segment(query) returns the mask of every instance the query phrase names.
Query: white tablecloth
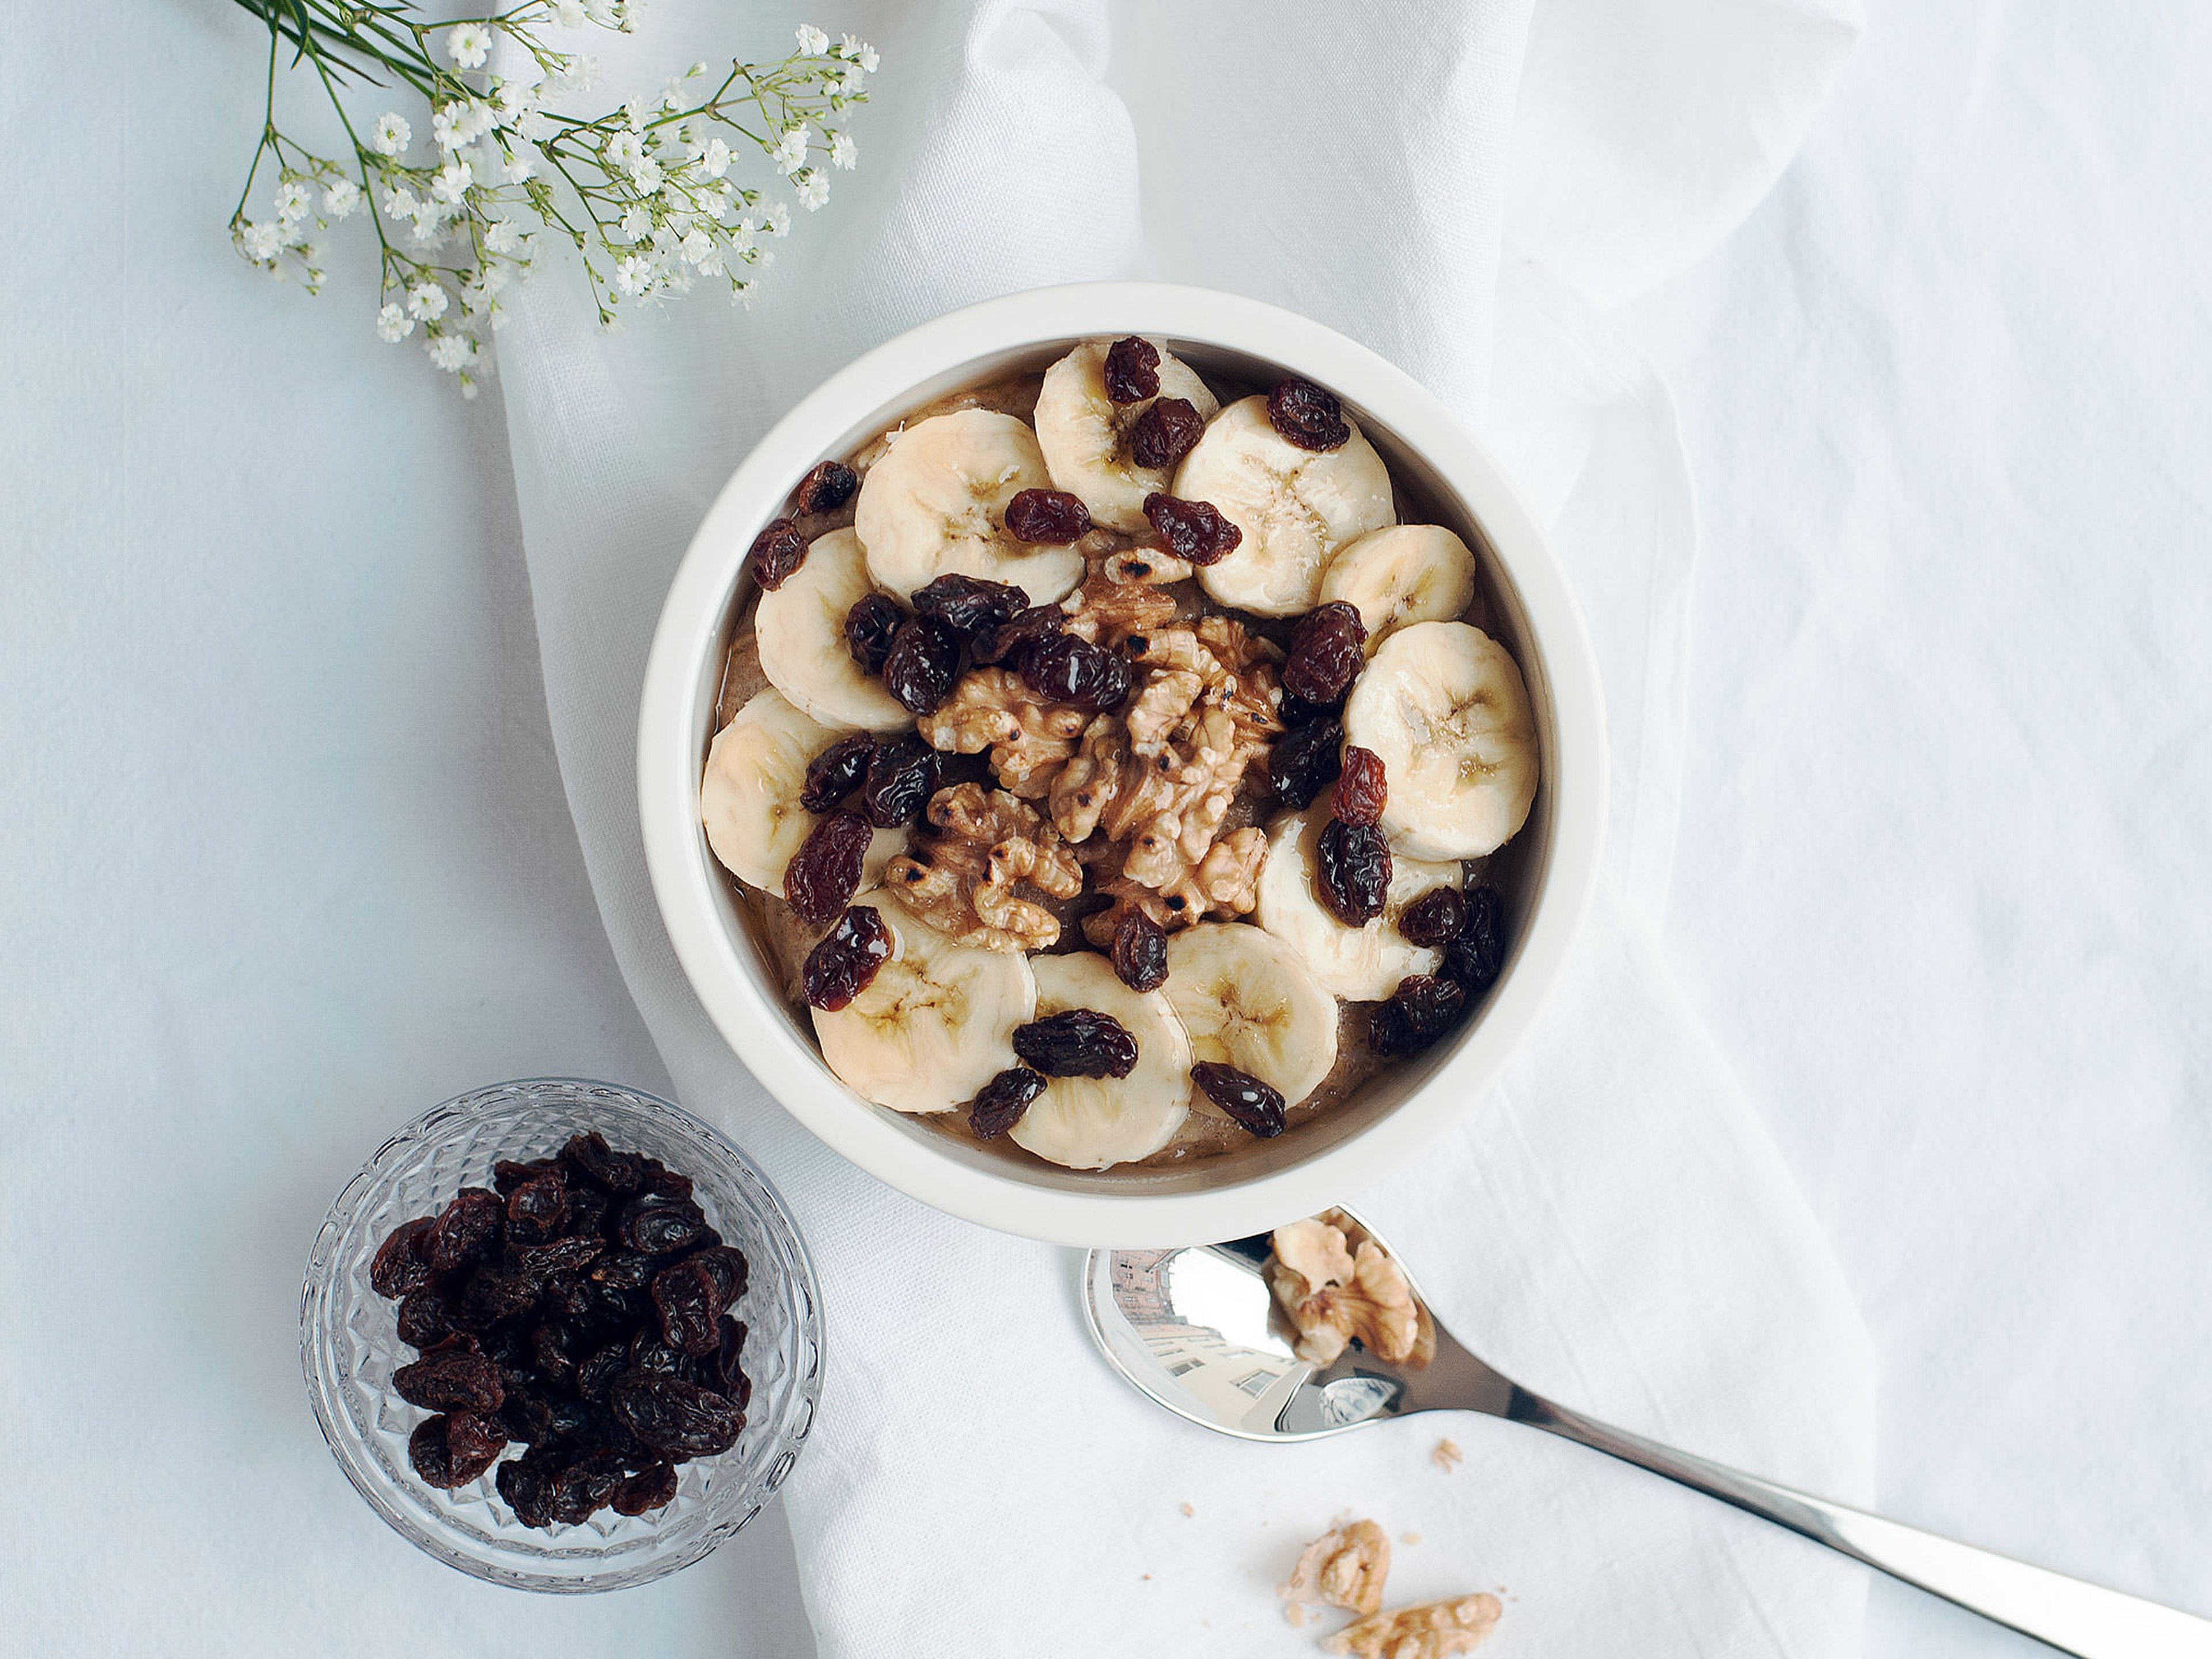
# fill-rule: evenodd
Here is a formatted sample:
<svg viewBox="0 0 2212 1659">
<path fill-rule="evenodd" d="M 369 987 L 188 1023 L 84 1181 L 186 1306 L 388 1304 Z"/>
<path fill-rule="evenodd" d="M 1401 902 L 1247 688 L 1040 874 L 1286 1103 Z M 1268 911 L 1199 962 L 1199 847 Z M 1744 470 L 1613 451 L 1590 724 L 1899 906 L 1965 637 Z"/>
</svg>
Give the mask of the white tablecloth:
<svg viewBox="0 0 2212 1659">
<path fill-rule="evenodd" d="M 434 1099 L 492 1077 L 557 1069 L 661 1081 L 605 951 L 552 766 L 499 422 L 369 335 L 358 270 L 317 305 L 252 282 L 221 233 L 258 98 L 252 26 L 234 8 L 204 1 L 134 16 L 29 15 L 11 34 L 10 252 L 0 662 L 6 690 L 0 1192 L 0 1441 L 17 1493 L 0 1530 L 0 1589 L 9 1651 L 289 1652 L 793 1651 L 805 1639 L 775 1528 L 755 1527 L 707 1565 L 635 1595 L 559 1603 L 491 1592 L 407 1551 L 355 1500 L 319 1444 L 296 1380 L 295 1278 L 323 1204 L 383 1130 Z M 1714 257 L 1616 319 L 1674 386 L 1702 501 L 1685 790 L 1665 935 L 1671 956 L 1828 1233 L 1877 1344 L 1885 1507 L 2147 1593 L 2212 1607 L 2212 1568 L 2196 1545 L 2212 1459 L 2197 1404 L 2206 1337 L 2203 1088 L 2208 749 L 2201 402 L 2201 43 L 2124 16 L 1942 22 L 1881 11 L 1794 172 Z M 2026 1650 L 1920 1597 L 1879 1587 L 1870 1652 Z M 1685 1504 L 1683 1526 L 1748 1524 Z"/>
</svg>

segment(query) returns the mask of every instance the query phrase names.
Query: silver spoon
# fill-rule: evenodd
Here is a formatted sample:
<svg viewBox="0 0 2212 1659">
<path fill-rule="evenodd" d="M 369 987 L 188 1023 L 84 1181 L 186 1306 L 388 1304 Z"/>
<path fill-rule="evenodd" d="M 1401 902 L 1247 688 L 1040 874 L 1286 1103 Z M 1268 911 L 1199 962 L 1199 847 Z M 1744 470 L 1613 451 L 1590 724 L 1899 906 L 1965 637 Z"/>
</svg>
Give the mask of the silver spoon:
<svg viewBox="0 0 2212 1659">
<path fill-rule="evenodd" d="M 1323 1370 L 1296 1357 L 1263 1275 L 1271 1237 L 1265 1235 L 1175 1250 L 1092 1250 L 1084 1266 L 1084 1302 L 1091 1326 L 1109 1362 L 1144 1393 L 1187 1419 L 1224 1433 L 1266 1443 L 1311 1439 L 1424 1411 L 1473 1411 L 1533 1425 L 1663 1476 L 1794 1531 L 1990 1620 L 2084 1659 L 2212 1659 L 2212 1622 L 1775 1484 L 1602 1424 L 1527 1391 L 1480 1360 L 1436 1323 L 1434 1359 L 1419 1368 L 1382 1362 L 1356 1344 Z"/>
</svg>

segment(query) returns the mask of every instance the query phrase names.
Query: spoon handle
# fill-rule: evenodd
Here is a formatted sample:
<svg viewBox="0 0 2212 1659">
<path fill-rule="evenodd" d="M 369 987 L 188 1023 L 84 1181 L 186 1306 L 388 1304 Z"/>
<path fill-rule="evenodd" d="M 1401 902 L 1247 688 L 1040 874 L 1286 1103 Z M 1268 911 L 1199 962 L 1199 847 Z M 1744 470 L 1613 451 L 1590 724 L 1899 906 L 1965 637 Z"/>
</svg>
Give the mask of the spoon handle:
<svg viewBox="0 0 2212 1659">
<path fill-rule="evenodd" d="M 2082 1659 L 2212 1659 L 2212 1621 L 1801 1492 L 1595 1421 L 1515 1387 L 1504 1415 L 1601 1451 L 1775 1522 L 1938 1596 Z"/>
</svg>

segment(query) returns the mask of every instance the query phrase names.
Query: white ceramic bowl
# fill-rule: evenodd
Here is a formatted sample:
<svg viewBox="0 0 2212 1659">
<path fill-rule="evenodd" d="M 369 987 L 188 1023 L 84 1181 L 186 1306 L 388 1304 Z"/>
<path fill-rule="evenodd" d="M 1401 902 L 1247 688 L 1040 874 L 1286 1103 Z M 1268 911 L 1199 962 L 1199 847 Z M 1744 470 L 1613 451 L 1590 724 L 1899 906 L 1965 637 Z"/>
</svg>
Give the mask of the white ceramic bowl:
<svg viewBox="0 0 2212 1659">
<path fill-rule="evenodd" d="M 1114 283 L 1034 290 L 972 306 L 917 327 L 850 363 L 792 409 L 735 471 L 698 530 L 670 590 L 647 669 L 638 746 L 641 826 L 652 884 L 677 954 L 707 1011 L 737 1055 L 796 1118 L 842 1154 L 892 1186 L 951 1213 L 1008 1231 L 1076 1246 L 1164 1247 L 1249 1235 L 1347 1198 L 1407 1161 L 1483 1097 L 1554 986 L 1594 886 L 1604 821 L 1607 769 L 1601 690 L 1585 627 L 1539 527 L 1488 453 L 1431 393 L 1372 351 L 1311 320 L 1237 295 L 1176 286 Z M 1349 1103 L 1283 1136 L 1181 1168 L 1082 1173 L 1043 1165 L 1003 1141 L 977 1145 L 864 1101 L 829 1072 L 800 1015 L 783 1002 L 765 949 L 751 937 L 702 830 L 697 797 L 732 623 L 748 588 L 747 550 L 799 478 L 821 459 L 843 455 L 909 410 L 981 379 L 1047 364 L 1079 338 L 1136 332 L 1158 338 L 1202 371 L 1263 386 L 1291 372 L 1333 389 L 1432 519 L 1453 526 L 1480 555 L 1491 628 L 1522 667 L 1538 720 L 1543 778 L 1528 823 L 1507 851 L 1512 940 L 1505 969 L 1474 1019 L 1436 1050 L 1386 1070 Z"/>
</svg>

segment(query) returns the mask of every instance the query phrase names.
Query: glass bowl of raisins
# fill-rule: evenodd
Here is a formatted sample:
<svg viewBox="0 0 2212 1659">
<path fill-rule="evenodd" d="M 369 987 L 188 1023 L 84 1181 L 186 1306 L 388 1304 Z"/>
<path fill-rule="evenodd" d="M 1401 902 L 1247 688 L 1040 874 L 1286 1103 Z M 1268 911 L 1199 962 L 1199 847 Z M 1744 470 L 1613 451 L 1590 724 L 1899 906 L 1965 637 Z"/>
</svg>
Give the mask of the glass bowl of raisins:
<svg viewBox="0 0 2212 1659">
<path fill-rule="evenodd" d="M 808 1254 L 775 1191 L 741 1152 L 708 1125 L 665 1100 L 601 1082 L 550 1079 L 507 1082 L 468 1093 L 427 1112 L 387 1140 L 337 1199 L 316 1239 L 302 1290 L 301 1348 L 308 1389 L 324 1436 L 351 1484 L 393 1529 L 449 1566 L 516 1589 L 580 1594 L 642 1585 L 699 1560 L 758 1513 L 793 1468 L 818 1404 L 823 1345 L 818 1287 Z M 602 1237 L 606 1262 L 634 1243 L 667 1248 L 650 1266 L 684 1262 L 706 1299 L 701 1313 L 720 1334 L 676 1355 L 591 1365 L 635 1325 L 638 1346 L 656 1354 L 661 1316 L 684 1317 L 667 1295 L 574 1271 L 556 1257 L 590 1250 Z M 393 1261 L 415 1231 L 430 1257 L 432 1226 L 464 1193 L 504 1190 L 514 1223 L 500 1223 L 504 1258 L 477 1243 L 481 1266 L 447 1273 L 422 1296 L 394 1296 Z M 614 1423 L 673 1409 L 696 1443 L 661 1455 L 640 1455 Z M 422 1406 L 423 1377 L 465 1395 L 494 1359 L 507 1397 Z M 531 1193 L 513 1196 L 540 1173 L 559 1220 L 531 1216 Z M 493 1305 L 520 1280 L 541 1287 L 532 1311 Z M 459 1212 L 446 1224 L 456 1251 L 472 1245 Z M 592 1223 L 569 1213 L 611 1198 L 616 1210 Z M 605 1304 L 556 1307 L 562 1285 Z M 661 1235 L 629 1240 L 622 1224 Z"/>
</svg>

